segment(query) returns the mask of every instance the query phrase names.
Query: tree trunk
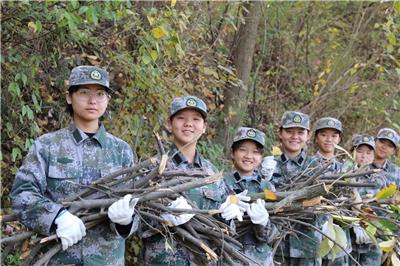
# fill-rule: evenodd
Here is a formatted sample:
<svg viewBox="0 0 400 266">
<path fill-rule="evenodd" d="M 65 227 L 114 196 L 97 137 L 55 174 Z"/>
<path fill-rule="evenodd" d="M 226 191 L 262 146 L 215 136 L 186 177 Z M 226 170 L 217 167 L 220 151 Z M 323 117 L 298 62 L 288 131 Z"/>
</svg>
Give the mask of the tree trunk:
<svg viewBox="0 0 400 266">
<path fill-rule="evenodd" d="M 233 54 L 233 61 L 236 68 L 237 77 L 241 80 L 240 86 L 234 86 L 230 85 L 224 89 L 224 105 L 223 109 L 224 121 L 221 123 L 226 125 L 224 129 L 220 129 L 218 137 L 219 143 L 225 143 L 225 150 L 228 152 L 235 131 L 237 127 L 241 126 L 248 103 L 248 92 L 250 81 L 250 77 L 256 41 L 258 25 L 260 20 L 263 3 L 262 1 L 257 1 L 253 2 L 248 2 L 244 4 L 244 10 L 248 10 L 243 19 L 243 23 L 240 25 Z"/>
</svg>

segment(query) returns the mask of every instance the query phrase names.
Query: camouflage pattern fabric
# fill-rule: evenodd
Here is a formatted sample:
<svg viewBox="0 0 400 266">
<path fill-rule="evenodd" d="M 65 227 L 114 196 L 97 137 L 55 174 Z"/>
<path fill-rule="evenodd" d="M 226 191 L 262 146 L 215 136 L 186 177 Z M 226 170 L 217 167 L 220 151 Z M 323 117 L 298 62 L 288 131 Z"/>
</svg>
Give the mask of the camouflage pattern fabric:
<svg viewBox="0 0 400 266">
<path fill-rule="evenodd" d="M 400 167 L 389 160 L 386 160 L 382 167 L 379 167 L 374 164 L 372 164 L 373 169 L 382 169 L 386 179 L 388 185 L 393 183 L 397 185 L 397 189 L 398 188 L 400 187 Z"/>
<path fill-rule="evenodd" d="M 279 125 L 283 128 L 289 128 L 298 127 L 303 128 L 309 130 L 310 128 L 310 119 L 308 115 L 300 112 L 292 111 L 288 111 L 283 114 L 283 115 L 281 119 L 281 124 Z"/>
<path fill-rule="evenodd" d="M 315 132 L 321 129 L 330 128 L 338 130 L 341 134 L 343 132 L 342 125 L 342 124 L 338 119 L 330 117 L 324 117 L 318 120 L 317 119 L 316 125 L 314 131 Z"/>
<path fill-rule="evenodd" d="M 352 247 L 352 251 L 351 255 L 362 265 L 369 266 L 380 265 L 382 251 L 373 244 L 359 244 L 355 243 L 355 236 L 353 236 Z M 367 188 L 362 187 L 354 188 L 362 197 L 368 195 L 366 194 L 374 195 L 380 190 L 384 187 L 388 185 L 388 182 L 385 175 L 381 173 L 377 173 L 366 176 L 357 177 L 352 179 L 353 182 L 362 183 L 373 183 L 377 184 L 377 188 Z M 366 171 L 374 169 L 375 167 L 372 163 L 366 167 Z M 350 260 L 350 265 L 355 265 L 355 263 Z"/>
<path fill-rule="evenodd" d="M 102 124 L 97 133 L 91 138 L 71 123 L 69 127 L 41 136 L 34 143 L 17 173 L 15 179 L 11 193 L 13 211 L 18 214 L 22 223 L 32 230 L 44 235 L 55 234 L 56 225 L 52 223 L 63 206 L 59 203 L 67 197 L 75 194 L 84 189 L 83 185 L 88 185 L 97 179 L 125 167 L 133 166 L 133 155 L 129 145 L 125 142 L 106 132 Z M 50 261 L 49 265 L 69 264 L 74 265 L 124 265 L 124 240 L 115 229 L 115 223 L 105 222 L 87 231 L 87 235 L 79 242 L 66 250 L 58 252 Z M 138 227 L 138 220 L 134 218 L 135 222 L 132 224 L 131 233 Z"/>
<path fill-rule="evenodd" d="M 334 157 L 330 159 L 326 158 L 318 151 L 313 157 L 313 160 L 321 167 L 325 167 L 323 166 L 329 165 L 324 172 L 324 175 L 331 175 L 339 173 L 343 170 L 344 166 L 342 162 L 341 162 L 335 157 Z"/>
<path fill-rule="evenodd" d="M 284 263 L 284 265 L 321 265 L 321 258 L 317 258 L 322 237 L 317 231 L 311 230 L 305 226 L 296 225 L 295 229 L 307 235 L 309 237 L 291 235 L 287 236 L 282 242 L 275 255 L 275 259 Z M 290 159 L 284 154 L 275 157 L 277 164 L 271 181 L 279 192 L 283 186 L 292 183 L 294 178 L 295 178 L 301 174 L 305 176 L 302 179 L 312 175 L 319 167 L 315 160 L 308 156 L 303 149 L 298 156 L 292 160 Z M 324 221 L 321 217 L 315 216 L 312 222 L 316 227 L 321 227 Z"/>
<path fill-rule="evenodd" d="M 376 138 L 379 139 L 386 139 L 390 141 L 394 144 L 396 148 L 399 148 L 400 144 L 400 137 L 398 133 L 394 130 L 390 128 L 383 128 L 379 130 L 379 131 Z"/>
<path fill-rule="evenodd" d="M 252 140 L 260 144 L 263 148 L 265 145 L 265 134 L 259 130 L 258 130 L 254 128 L 244 127 L 240 127 L 236 132 L 235 137 L 234 135 L 233 143 L 243 140 Z"/>
<path fill-rule="evenodd" d="M 170 118 L 178 112 L 185 109 L 194 109 L 198 111 L 202 114 L 203 118 L 207 118 L 207 107 L 204 101 L 201 99 L 195 96 L 187 95 L 189 96 L 179 97 L 174 99 L 170 107 Z"/>
<path fill-rule="evenodd" d="M 109 83 L 109 73 L 105 70 L 101 68 L 94 66 L 78 66 L 74 68 L 73 68 L 70 75 L 69 80 L 69 88 L 76 86 L 82 85 L 93 84 L 97 84 L 104 87 L 108 90 L 111 90 Z"/>
<path fill-rule="evenodd" d="M 326 169 L 323 174 L 328 176 L 331 175 L 338 174 L 342 172 L 344 168 L 344 164 L 335 157 L 328 159 L 326 158 L 318 151 L 312 158 L 322 167 L 329 165 Z M 332 261 L 332 257 L 330 254 L 322 259 L 323 266 L 333 266 L 338 265 L 345 266 L 349 265 L 348 263 L 349 259 L 347 254 L 341 249 L 336 255 L 335 260 Z M 348 243 L 348 247 L 347 245 L 346 250 L 349 254 L 352 250 L 350 232 L 349 228 L 341 228 L 346 232 L 346 236 Z M 319 219 L 323 221 L 323 223 L 328 220 L 328 216 L 321 215 Z"/>
<path fill-rule="evenodd" d="M 375 151 L 375 141 L 373 137 L 369 135 L 362 134 L 358 134 L 354 136 L 353 135 L 352 142 L 352 149 L 354 149 L 363 144 L 368 145 L 374 149 Z"/>
<path fill-rule="evenodd" d="M 140 265 L 196 265 L 195 261 L 201 256 L 193 253 L 177 242 L 170 243 L 172 250 L 166 248 L 166 240 L 159 234 L 158 234 L 143 238 L 143 260 Z M 223 180 L 218 181 L 218 182 L 208 185 L 190 190 L 183 194 L 195 204 L 199 209 L 218 209 L 223 200 L 226 196 L 225 186 Z M 189 163 L 180 151 L 173 145 L 169 152 L 169 156 L 173 156 L 171 162 L 173 168 L 186 170 L 199 169 L 207 171 L 209 175 L 215 174 L 217 171 L 216 167 L 196 151 L 196 155 L 193 162 Z M 145 226 L 141 232 L 146 232 L 146 228 Z"/>
<path fill-rule="evenodd" d="M 243 244 L 243 248 L 241 251 L 255 262 L 254 265 L 258 264 L 267 266 L 272 265 L 272 250 L 269 245 L 274 239 L 277 233 L 276 227 L 271 222 L 265 226 L 257 225 L 253 225 L 253 232 L 249 232 L 238 239 Z M 224 180 L 226 184 L 229 194 L 237 194 L 247 189 L 249 193 L 257 193 L 262 192 L 267 189 L 275 191 L 274 185 L 262 178 L 258 171 L 254 171 L 252 176 L 245 177 L 241 177 L 239 173 L 235 171 L 235 172 L 226 173 L 224 176 Z M 235 265 L 241 265 L 237 260 Z M 237 220 L 235 223 L 239 223 Z"/>
</svg>

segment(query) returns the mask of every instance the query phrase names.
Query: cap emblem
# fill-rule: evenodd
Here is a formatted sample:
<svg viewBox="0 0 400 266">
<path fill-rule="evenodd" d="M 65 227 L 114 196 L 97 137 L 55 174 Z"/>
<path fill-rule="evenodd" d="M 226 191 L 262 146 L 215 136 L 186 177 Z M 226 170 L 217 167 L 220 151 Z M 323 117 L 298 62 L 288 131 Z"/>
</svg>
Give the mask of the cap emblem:
<svg viewBox="0 0 400 266">
<path fill-rule="evenodd" d="M 297 123 L 301 123 L 302 119 L 300 115 L 295 115 L 293 118 L 293 122 Z"/>
<path fill-rule="evenodd" d="M 197 106 L 197 103 L 195 99 L 191 98 L 186 101 L 186 105 L 189 106 L 193 107 Z"/>
<path fill-rule="evenodd" d="M 100 80 L 102 77 L 100 72 L 96 70 L 95 70 L 90 73 L 90 77 L 95 80 Z"/>
<path fill-rule="evenodd" d="M 253 130 L 251 129 L 247 131 L 247 136 L 251 138 L 255 138 L 256 134 L 257 133 Z"/>
<path fill-rule="evenodd" d="M 335 125 L 334 121 L 330 120 L 327 122 L 328 127 L 329 126 L 334 126 Z"/>
</svg>

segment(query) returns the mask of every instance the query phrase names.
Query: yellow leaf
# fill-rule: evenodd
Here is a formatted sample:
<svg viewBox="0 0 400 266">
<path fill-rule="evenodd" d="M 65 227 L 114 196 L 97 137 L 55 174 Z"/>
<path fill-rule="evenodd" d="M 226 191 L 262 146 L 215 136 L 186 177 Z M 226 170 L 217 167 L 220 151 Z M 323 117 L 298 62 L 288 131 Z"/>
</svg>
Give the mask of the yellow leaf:
<svg viewBox="0 0 400 266">
<path fill-rule="evenodd" d="M 171 0 L 171 7 L 174 7 L 175 6 L 177 1 L 175 0 Z"/>
<path fill-rule="evenodd" d="M 158 57 L 157 51 L 153 50 L 150 51 L 150 56 L 152 57 L 153 61 L 156 61 Z"/>
<path fill-rule="evenodd" d="M 264 191 L 264 198 L 267 200 L 277 200 L 277 196 L 275 192 L 274 192 L 270 190 L 266 189 Z"/>
<path fill-rule="evenodd" d="M 153 17 L 149 16 L 147 16 L 147 20 L 148 19 L 150 25 L 153 25 L 154 19 Z"/>
<path fill-rule="evenodd" d="M 382 251 L 387 252 L 388 252 L 392 251 L 396 243 L 394 238 L 390 239 L 392 240 L 384 241 L 379 243 L 379 247 L 380 247 Z"/>
<path fill-rule="evenodd" d="M 36 24 L 33 22 L 31 20 L 28 24 L 29 29 L 30 27 L 35 33 L 37 31 Z"/>
<path fill-rule="evenodd" d="M 272 155 L 275 156 L 280 156 L 282 153 L 281 149 L 277 146 L 272 146 Z"/>
<path fill-rule="evenodd" d="M 168 34 L 167 33 L 162 27 L 156 27 L 152 29 L 152 34 L 154 38 L 159 39 L 164 37 Z"/>
<path fill-rule="evenodd" d="M 319 97 L 319 86 L 317 83 L 314 87 L 313 96 L 317 97 L 318 95 Z"/>
<path fill-rule="evenodd" d="M 319 81 L 320 84 L 323 85 L 326 83 L 326 80 L 325 80 L 321 78 Z"/>
<path fill-rule="evenodd" d="M 333 224 L 333 226 L 335 233 L 335 240 L 336 244 L 332 247 L 331 251 L 332 255 L 332 260 L 334 260 L 334 259 L 339 252 L 342 251 L 342 247 L 344 250 L 348 244 L 347 241 L 346 235 L 342 228 L 339 226 L 335 224 Z"/>
<path fill-rule="evenodd" d="M 396 192 L 397 190 L 396 184 L 392 184 L 387 187 L 385 187 L 378 192 L 376 194 L 376 199 L 384 199 L 392 197 Z"/>
</svg>

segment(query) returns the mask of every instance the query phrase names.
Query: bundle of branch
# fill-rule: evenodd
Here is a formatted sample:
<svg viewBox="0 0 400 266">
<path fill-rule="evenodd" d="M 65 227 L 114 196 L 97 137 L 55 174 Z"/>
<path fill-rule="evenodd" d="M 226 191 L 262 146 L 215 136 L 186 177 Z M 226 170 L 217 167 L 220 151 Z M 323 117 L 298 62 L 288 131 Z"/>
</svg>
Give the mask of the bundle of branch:
<svg viewBox="0 0 400 266">
<path fill-rule="evenodd" d="M 355 201 L 352 189 L 361 187 L 370 188 L 376 188 L 377 184 L 367 182 L 363 183 L 355 182 L 352 178 L 379 173 L 379 170 L 351 172 L 335 175 L 325 175 L 323 169 L 310 176 L 302 175 L 293 178 L 291 183 L 284 187 L 287 189 L 284 191 L 273 192 L 269 190 L 265 190 L 264 192 L 251 194 L 251 201 L 261 198 L 266 200 L 265 206 L 269 213 L 270 219 L 274 225 L 281 229 L 282 232 L 275 243 L 275 251 L 280 241 L 288 234 L 293 234 L 299 236 L 304 236 L 304 232 L 297 230 L 298 226 L 302 228 L 307 227 L 311 230 L 319 231 L 325 237 L 330 238 L 312 223 L 316 215 L 327 215 L 349 226 L 354 222 L 366 221 L 374 219 L 384 221 L 385 225 L 389 223 L 395 228 L 400 228 L 400 224 L 399 220 L 388 218 L 387 214 L 391 212 L 387 207 L 388 204 L 399 205 L 399 196 L 394 196 L 395 188 L 391 188 L 391 194 L 385 191 L 383 191 L 388 198 L 382 199 L 375 197 L 362 199 Z M 252 224 L 244 222 L 236 224 L 238 238 L 252 230 Z M 384 239 L 388 239 L 387 231 L 378 229 L 376 233 L 376 238 Z M 381 210 L 377 212 L 365 211 L 368 210 L 377 210 Z M 344 247 L 340 246 L 343 251 Z"/>
<path fill-rule="evenodd" d="M 222 173 L 218 173 L 211 176 L 206 172 L 201 170 L 182 170 L 174 168 L 172 164 L 168 164 L 168 157 L 160 144 L 160 155 L 144 161 L 133 167 L 120 170 L 103 177 L 88 185 L 77 194 L 66 198 L 59 202 L 71 212 L 81 218 L 88 230 L 103 222 L 108 222 L 107 209 L 110 205 L 127 194 L 132 194 L 132 198 L 140 198 L 135 208 L 135 214 L 143 220 L 148 219 L 158 222 L 158 225 L 153 228 L 164 236 L 172 236 L 189 250 L 203 254 L 207 261 L 216 261 L 223 258 L 227 261 L 232 261 L 232 258 L 241 261 L 245 264 L 251 264 L 250 260 L 240 253 L 241 244 L 232 237 L 234 233 L 228 226 L 214 217 L 218 210 L 201 210 L 188 200 L 192 206 L 192 210 L 168 208 L 168 204 L 179 196 L 184 195 L 186 191 L 208 185 L 222 179 Z M 46 236 L 35 236 L 35 232 L 29 231 L 1 239 L 1 244 L 5 245 L 2 257 L 6 257 L 5 251 L 9 251 L 12 245 L 34 236 L 30 241 L 34 246 L 25 260 L 25 265 L 45 265 L 61 248 L 61 243 L 52 240 L 58 239 L 56 235 Z M 177 227 L 169 227 L 160 217 L 162 213 L 170 213 L 174 215 L 185 213 L 191 213 L 196 215 L 187 223 Z M 43 254 L 42 247 L 48 251 Z M 6 218 L 11 221 L 12 216 Z"/>
</svg>

